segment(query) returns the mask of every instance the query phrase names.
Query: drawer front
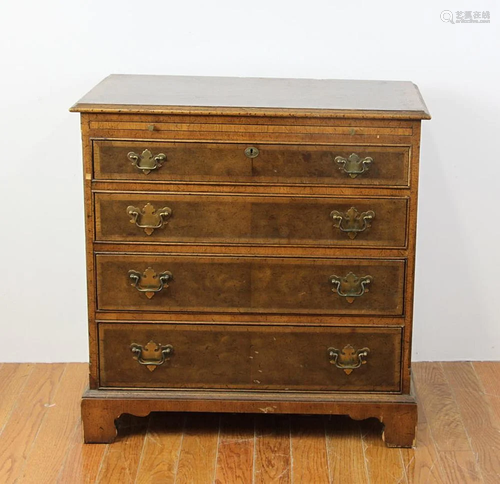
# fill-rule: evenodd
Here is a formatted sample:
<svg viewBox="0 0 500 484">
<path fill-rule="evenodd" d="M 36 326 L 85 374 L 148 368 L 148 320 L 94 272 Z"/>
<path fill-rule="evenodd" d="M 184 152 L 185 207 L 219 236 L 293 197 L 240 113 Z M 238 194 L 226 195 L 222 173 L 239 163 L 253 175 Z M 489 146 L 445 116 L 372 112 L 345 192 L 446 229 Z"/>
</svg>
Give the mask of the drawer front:
<svg viewBox="0 0 500 484">
<path fill-rule="evenodd" d="M 405 260 L 323 259 L 225 257 L 210 257 L 193 255 L 165 256 L 98 254 L 96 258 L 97 278 L 97 304 L 99 310 L 130 311 L 183 312 L 190 311 L 236 313 L 263 313 L 374 315 L 403 315 Z"/>
<path fill-rule="evenodd" d="M 407 198 L 323 198 L 222 196 L 216 195 L 148 194 L 96 193 L 95 198 L 96 220 L 96 240 L 103 241 L 177 243 L 299 245 L 324 246 L 405 248 L 406 242 Z"/>
<path fill-rule="evenodd" d="M 364 185 L 406 187 L 409 183 L 409 146 L 311 145 L 230 144 L 142 141 L 94 141 L 94 178 L 107 180 L 120 179 L 126 180 L 155 181 L 242 183 L 262 183 L 332 185 Z"/>
<path fill-rule="evenodd" d="M 222 389 L 233 388 L 263 390 L 322 390 L 371 392 L 400 390 L 401 328 L 331 328 L 251 326 L 140 324 L 100 323 L 99 327 L 100 367 L 100 386 L 105 387 L 174 388 L 203 388 Z"/>
</svg>

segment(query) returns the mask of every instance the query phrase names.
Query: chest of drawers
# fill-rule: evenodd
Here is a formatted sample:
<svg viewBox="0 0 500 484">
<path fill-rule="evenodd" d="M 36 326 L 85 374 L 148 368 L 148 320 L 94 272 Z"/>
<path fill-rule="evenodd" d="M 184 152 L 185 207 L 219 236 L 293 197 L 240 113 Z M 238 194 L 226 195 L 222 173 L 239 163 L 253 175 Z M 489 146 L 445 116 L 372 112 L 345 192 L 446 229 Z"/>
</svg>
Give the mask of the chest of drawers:
<svg viewBox="0 0 500 484">
<path fill-rule="evenodd" d="M 376 417 L 385 424 L 384 437 L 388 446 L 411 446 L 414 439 L 417 407 L 411 388 L 411 343 L 418 171 L 421 120 L 430 118 L 416 86 L 408 82 L 257 79 L 113 75 L 104 80 L 71 109 L 81 113 L 84 167 L 89 318 L 90 384 L 81 401 L 85 442 L 111 442 L 116 434 L 114 420 L 123 413 L 146 415 L 153 411 L 345 414 L 357 419 Z"/>
</svg>

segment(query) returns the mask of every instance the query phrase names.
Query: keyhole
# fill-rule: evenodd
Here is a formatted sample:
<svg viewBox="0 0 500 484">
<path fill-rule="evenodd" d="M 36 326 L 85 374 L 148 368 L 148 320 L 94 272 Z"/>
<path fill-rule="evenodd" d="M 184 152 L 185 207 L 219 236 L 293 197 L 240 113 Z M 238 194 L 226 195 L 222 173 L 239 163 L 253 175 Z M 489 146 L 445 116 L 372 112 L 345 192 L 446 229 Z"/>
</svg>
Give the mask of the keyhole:
<svg viewBox="0 0 500 484">
<path fill-rule="evenodd" d="M 258 156 L 259 155 L 259 151 L 257 148 L 253 147 L 249 147 L 245 149 L 245 155 L 250 158 L 254 158 Z"/>
</svg>

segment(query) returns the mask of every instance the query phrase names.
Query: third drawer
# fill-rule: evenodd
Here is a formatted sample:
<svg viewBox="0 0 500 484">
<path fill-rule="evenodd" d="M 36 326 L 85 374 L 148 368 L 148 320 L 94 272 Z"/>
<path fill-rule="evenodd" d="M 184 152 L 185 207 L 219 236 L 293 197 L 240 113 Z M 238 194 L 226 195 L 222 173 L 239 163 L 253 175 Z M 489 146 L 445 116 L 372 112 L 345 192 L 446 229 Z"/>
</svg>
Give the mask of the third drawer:
<svg viewBox="0 0 500 484">
<path fill-rule="evenodd" d="M 404 304 L 405 260 L 355 259 L 232 257 L 226 256 L 115 254 L 96 254 L 97 295 L 97 309 L 116 311 L 187 312 L 322 314 L 339 315 L 374 315 L 403 316 Z"/>
</svg>

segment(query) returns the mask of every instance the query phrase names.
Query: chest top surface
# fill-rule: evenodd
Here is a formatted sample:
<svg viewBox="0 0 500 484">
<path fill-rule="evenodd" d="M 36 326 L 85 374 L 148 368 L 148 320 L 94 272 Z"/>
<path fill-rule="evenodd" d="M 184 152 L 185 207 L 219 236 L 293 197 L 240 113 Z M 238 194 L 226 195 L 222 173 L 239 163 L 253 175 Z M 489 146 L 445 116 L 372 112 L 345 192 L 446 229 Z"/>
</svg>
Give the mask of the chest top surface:
<svg viewBox="0 0 500 484">
<path fill-rule="evenodd" d="M 70 109 L 76 112 L 126 113 L 207 114 L 257 115 L 267 114 L 280 115 L 308 115 L 338 117 L 396 118 L 403 119 L 430 119 L 429 113 L 416 85 L 407 81 L 330 80 L 302 79 L 211 77 L 144 75 L 119 75 L 113 74 L 104 79 Z"/>
</svg>

